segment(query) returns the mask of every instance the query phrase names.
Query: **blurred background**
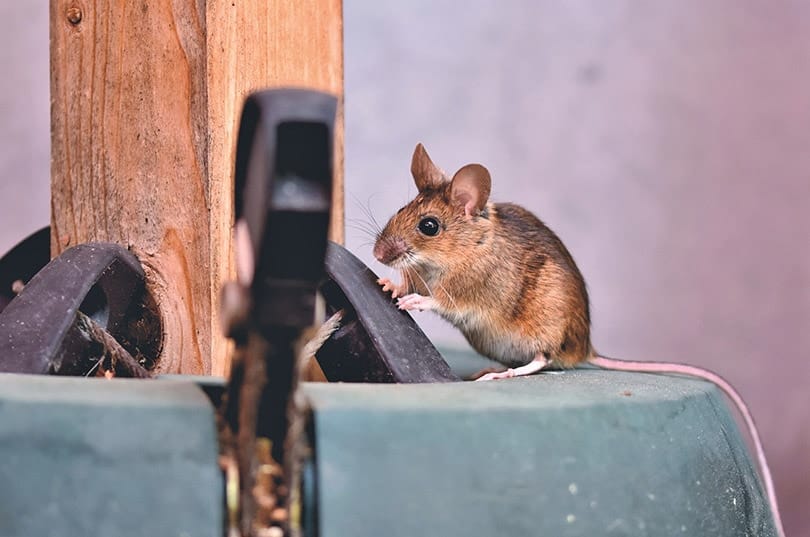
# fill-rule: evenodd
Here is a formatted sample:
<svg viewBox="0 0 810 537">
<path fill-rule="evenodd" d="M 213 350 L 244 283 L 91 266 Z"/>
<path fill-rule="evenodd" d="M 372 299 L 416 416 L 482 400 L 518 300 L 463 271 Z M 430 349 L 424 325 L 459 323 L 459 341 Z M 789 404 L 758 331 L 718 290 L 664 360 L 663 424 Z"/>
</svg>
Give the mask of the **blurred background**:
<svg viewBox="0 0 810 537">
<path fill-rule="evenodd" d="M 533 0 L 493 1 L 414 0 L 396 3 L 344 0 L 348 246 L 382 276 L 391 273 L 372 259 L 370 238 L 350 225 L 368 221 L 367 210 L 381 223 L 416 193 L 408 169 L 414 145 L 421 140 L 437 164 L 450 173 L 470 161 L 487 165 L 493 177 L 492 200 L 519 202 L 539 215 L 567 244 L 588 281 L 592 304 L 595 346 L 606 355 L 630 359 L 682 361 L 712 368 L 730 380 L 750 403 L 763 435 L 789 535 L 810 535 L 810 236 L 810 4 L 801 0 L 690 0 L 646 2 L 587 0 L 557 2 Z M 0 45 L 0 253 L 49 221 L 48 2 L 0 3 L 0 15 L 7 24 Z M 432 339 L 445 346 L 467 345 L 449 325 L 425 313 L 415 315 Z"/>
</svg>

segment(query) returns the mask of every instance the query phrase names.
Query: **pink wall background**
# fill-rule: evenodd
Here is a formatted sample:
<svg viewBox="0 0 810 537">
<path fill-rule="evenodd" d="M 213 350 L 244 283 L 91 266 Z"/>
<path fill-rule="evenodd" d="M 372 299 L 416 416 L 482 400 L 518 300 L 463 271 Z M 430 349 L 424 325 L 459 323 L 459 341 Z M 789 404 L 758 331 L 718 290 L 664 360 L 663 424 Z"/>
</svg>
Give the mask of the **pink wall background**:
<svg viewBox="0 0 810 537">
<path fill-rule="evenodd" d="M 493 200 L 520 202 L 535 212 L 563 238 L 587 279 L 592 301 L 595 346 L 606 354 L 631 359 L 679 360 L 712 368 L 727 377 L 748 400 L 759 423 L 775 478 L 789 535 L 810 535 L 810 182 L 810 3 L 798 1 L 692 0 L 645 2 L 586 0 L 567 2 L 521 0 L 512 2 L 425 0 L 384 4 L 349 0 L 345 1 L 347 217 L 365 219 L 359 206 L 368 205 L 381 223 L 415 193 L 408 171 L 413 145 L 422 140 L 437 163 L 450 172 L 473 160 L 485 164 L 493 174 Z M 424 312 L 416 315 L 433 339 L 463 345 L 463 339 L 443 322 Z M 366 236 L 348 228 L 349 246 L 382 275 L 389 272 L 372 259 Z"/>
<path fill-rule="evenodd" d="M 645 2 L 586 0 L 567 2 L 516 0 L 512 2 L 429 0 L 389 3 L 345 0 L 347 217 L 364 220 L 361 204 L 382 221 L 415 193 L 407 170 L 413 145 L 422 140 L 438 164 L 449 171 L 471 161 L 482 162 L 493 172 L 493 200 L 521 202 L 545 220 L 566 241 L 587 279 L 592 299 L 595 345 L 606 354 L 635 359 L 681 360 L 709 367 L 725 375 L 746 396 L 762 429 L 789 535 L 810 535 L 810 239 L 810 3 L 799 0 L 692 0 Z M 47 1 L 0 3 L 5 28 L 0 43 L 0 253 L 49 220 Z M 464 345 L 457 333 L 427 313 L 417 316 L 431 337 L 444 344 Z M 366 237 L 348 228 L 348 245 L 381 274 L 386 271 L 372 260 Z"/>
</svg>

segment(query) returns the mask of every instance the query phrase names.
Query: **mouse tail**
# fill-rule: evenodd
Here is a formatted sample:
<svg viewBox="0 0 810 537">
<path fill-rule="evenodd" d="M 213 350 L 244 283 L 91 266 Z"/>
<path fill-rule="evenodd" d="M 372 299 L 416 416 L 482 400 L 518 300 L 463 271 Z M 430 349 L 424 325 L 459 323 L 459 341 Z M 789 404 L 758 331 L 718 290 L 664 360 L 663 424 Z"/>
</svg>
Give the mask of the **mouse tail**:
<svg viewBox="0 0 810 537">
<path fill-rule="evenodd" d="M 760 473 L 765 487 L 777 532 L 780 537 L 785 537 L 772 477 L 761 441 L 760 436 L 752 415 L 747 405 L 733 386 L 718 374 L 706 369 L 685 364 L 657 362 L 629 361 L 610 358 L 598 354 L 594 351 L 588 362 L 602 369 L 619 371 L 662 374 L 667 373 L 685 375 L 709 381 L 722 390 L 735 405 L 743 419 L 753 443 Z"/>
</svg>

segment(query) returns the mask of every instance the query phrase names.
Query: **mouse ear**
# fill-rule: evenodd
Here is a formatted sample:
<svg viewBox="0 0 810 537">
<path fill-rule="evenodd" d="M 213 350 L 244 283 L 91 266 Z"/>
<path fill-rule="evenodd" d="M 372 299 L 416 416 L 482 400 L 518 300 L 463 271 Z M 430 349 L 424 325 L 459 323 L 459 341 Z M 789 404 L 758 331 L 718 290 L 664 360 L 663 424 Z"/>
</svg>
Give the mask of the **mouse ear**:
<svg viewBox="0 0 810 537">
<path fill-rule="evenodd" d="M 418 143 L 414 151 L 411 164 L 411 172 L 419 192 L 426 190 L 435 190 L 442 186 L 447 180 L 442 170 L 433 163 L 423 145 Z"/>
<path fill-rule="evenodd" d="M 452 179 L 450 187 L 451 197 L 453 201 L 464 207 L 465 215 L 468 217 L 476 215 L 482 211 L 488 200 L 491 188 L 491 178 L 487 169 L 483 166 L 479 164 L 468 164 L 457 171 Z"/>
</svg>

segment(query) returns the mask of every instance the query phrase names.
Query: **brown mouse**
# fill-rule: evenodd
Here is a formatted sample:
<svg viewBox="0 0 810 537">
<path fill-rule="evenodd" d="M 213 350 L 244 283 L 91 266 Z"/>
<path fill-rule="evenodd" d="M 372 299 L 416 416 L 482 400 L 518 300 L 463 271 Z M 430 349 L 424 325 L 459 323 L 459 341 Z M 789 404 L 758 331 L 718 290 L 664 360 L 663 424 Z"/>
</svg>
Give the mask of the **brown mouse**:
<svg viewBox="0 0 810 537">
<path fill-rule="evenodd" d="M 418 190 L 416 197 L 396 213 L 377 236 L 373 252 L 377 260 L 400 271 L 403 281 L 397 284 L 386 278 L 378 280 L 384 291 L 391 291 L 401 310 L 433 310 L 460 329 L 475 350 L 508 368 L 504 371 L 484 374 L 477 380 L 490 380 L 531 374 L 548 367 L 569 368 L 587 362 L 604 369 L 638 372 L 681 374 L 697 377 L 714 383 L 727 394 L 741 412 L 752 438 L 778 534 L 784 536 L 772 479 L 756 427 L 748 407 L 733 387 L 719 375 L 698 367 L 682 364 L 617 360 L 598 355 L 591 344 L 589 302 L 584 279 L 570 253 L 555 233 L 529 211 L 515 204 L 489 202 L 491 179 L 488 170 L 479 164 L 467 164 L 449 178 L 432 162 L 422 144 L 417 144 L 412 158 L 411 171 Z"/>
</svg>

